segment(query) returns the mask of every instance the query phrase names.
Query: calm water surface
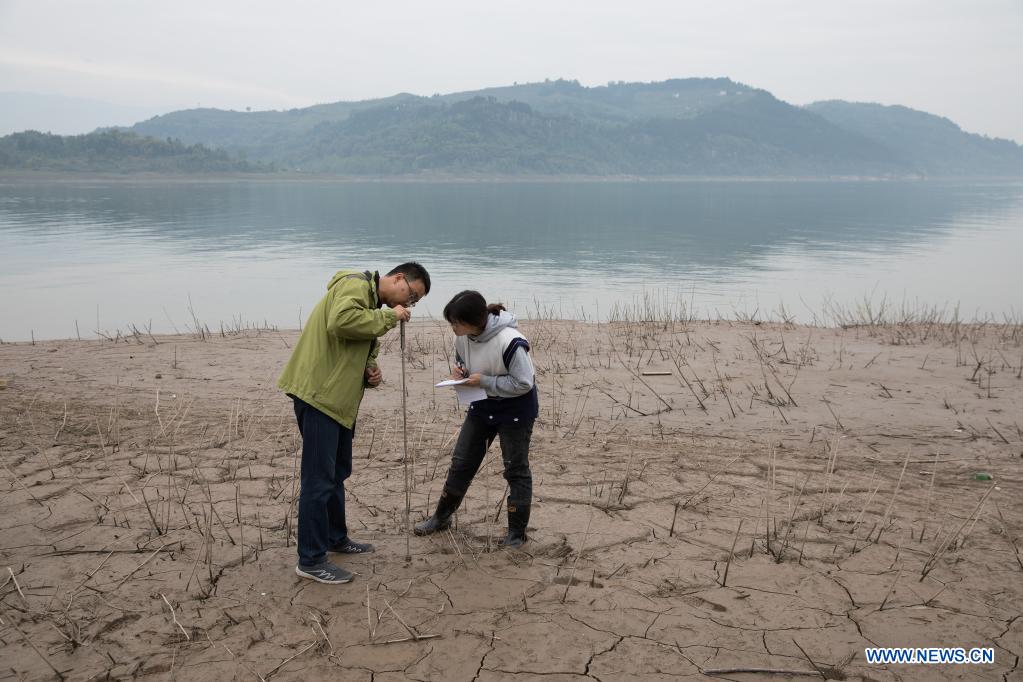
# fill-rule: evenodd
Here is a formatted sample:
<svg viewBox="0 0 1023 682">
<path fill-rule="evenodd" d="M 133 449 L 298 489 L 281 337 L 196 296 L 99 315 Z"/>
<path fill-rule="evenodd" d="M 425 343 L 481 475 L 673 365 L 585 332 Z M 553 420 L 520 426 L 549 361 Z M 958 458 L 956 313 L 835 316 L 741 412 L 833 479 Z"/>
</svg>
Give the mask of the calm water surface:
<svg viewBox="0 0 1023 682">
<path fill-rule="evenodd" d="M 267 323 L 295 328 L 321 295 L 333 272 L 344 267 L 384 269 L 404 260 L 418 259 L 431 271 L 435 288 L 415 313 L 437 315 L 454 292 L 471 287 L 527 316 L 542 314 L 605 319 L 614 307 L 652 299 L 660 307 L 688 308 L 700 317 L 778 317 L 781 305 L 799 320 L 811 321 L 831 304 L 852 307 L 866 299 L 951 309 L 958 304 L 963 318 L 1023 313 L 1023 182 L 753 182 L 363 183 L 199 180 L 192 182 L 100 182 L 54 183 L 0 182 L 0 339 L 75 337 L 77 324 L 83 338 L 150 325 L 155 332 L 185 331 L 193 325 L 193 315 L 211 328 Z"/>
</svg>

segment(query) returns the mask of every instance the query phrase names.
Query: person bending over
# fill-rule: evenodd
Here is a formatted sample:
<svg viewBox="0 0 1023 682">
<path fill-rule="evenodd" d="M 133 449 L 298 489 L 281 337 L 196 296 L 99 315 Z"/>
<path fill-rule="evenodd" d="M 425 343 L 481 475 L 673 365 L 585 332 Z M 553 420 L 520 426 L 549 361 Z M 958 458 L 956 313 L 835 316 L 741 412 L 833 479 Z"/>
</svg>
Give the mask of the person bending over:
<svg viewBox="0 0 1023 682">
<path fill-rule="evenodd" d="M 427 535 L 450 527 L 452 515 L 458 508 L 483 460 L 488 447 L 496 437 L 500 439 L 505 478 L 510 489 L 507 502 L 508 532 L 503 545 L 517 548 L 527 541 L 526 530 L 530 516 L 532 481 L 528 458 L 530 439 L 539 408 L 534 369 L 529 353 L 530 347 L 527 340 L 517 329 L 517 319 L 500 304 L 488 305 L 480 292 L 466 290 L 454 296 L 444 309 L 443 314 L 456 336 L 455 344 L 456 364 L 452 379 L 468 379 L 467 385 L 483 387 L 488 397 L 471 403 L 454 448 L 446 480 L 434 514 L 414 527 L 416 535 Z"/>
</svg>

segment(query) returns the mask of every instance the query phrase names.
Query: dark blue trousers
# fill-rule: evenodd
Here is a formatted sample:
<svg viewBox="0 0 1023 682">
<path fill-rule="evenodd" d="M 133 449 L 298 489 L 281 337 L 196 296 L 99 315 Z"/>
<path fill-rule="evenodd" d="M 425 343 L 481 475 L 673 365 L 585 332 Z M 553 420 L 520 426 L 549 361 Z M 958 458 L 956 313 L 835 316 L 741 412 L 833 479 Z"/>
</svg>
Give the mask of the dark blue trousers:
<svg viewBox="0 0 1023 682">
<path fill-rule="evenodd" d="M 324 562 L 329 547 L 344 542 L 348 536 L 345 512 L 344 481 L 350 477 L 352 470 L 352 446 L 353 432 L 318 410 L 297 398 L 293 398 L 298 427 L 303 438 L 301 468 L 301 490 L 299 499 L 297 544 L 300 566 L 309 567 Z"/>
</svg>

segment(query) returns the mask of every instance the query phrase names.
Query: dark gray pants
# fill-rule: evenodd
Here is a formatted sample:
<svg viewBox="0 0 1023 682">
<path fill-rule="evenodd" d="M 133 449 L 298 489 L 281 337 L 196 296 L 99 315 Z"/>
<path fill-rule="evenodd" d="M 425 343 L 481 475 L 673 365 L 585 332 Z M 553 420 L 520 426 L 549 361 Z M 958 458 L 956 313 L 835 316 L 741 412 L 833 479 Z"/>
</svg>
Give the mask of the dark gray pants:
<svg viewBox="0 0 1023 682">
<path fill-rule="evenodd" d="M 498 425 L 491 425 L 469 414 L 465 420 L 455 445 L 444 489 L 460 496 L 465 495 L 485 456 L 488 447 L 496 437 L 500 439 L 504 469 L 504 477 L 509 486 L 509 505 L 530 505 L 532 494 L 532 480 L 528 459 L 529 447 L 534 421 L 530 419 Z"/>
</svg>

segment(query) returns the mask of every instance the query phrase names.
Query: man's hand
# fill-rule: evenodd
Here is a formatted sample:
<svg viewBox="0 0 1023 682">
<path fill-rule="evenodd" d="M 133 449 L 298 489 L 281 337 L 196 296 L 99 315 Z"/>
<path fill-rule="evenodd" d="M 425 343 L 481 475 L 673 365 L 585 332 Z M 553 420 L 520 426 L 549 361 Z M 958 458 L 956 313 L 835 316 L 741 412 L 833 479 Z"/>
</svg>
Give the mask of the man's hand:
<svg viewBox="0 0 1023 682">
<path fill-rule="evenodd" d="M 410 321 L 411 317 L 411 309 L 402 305 L 398 305 L 393 307 L 396 317 L 398 321 Z"/>
<path fill-rule="evenodd" d="M 477 373 L 473 373 L 467 377 L 468 381 L 465 385 L 472 387 L 480 387 L 480 382 L 481 374 Z"/>
<path fill-rule="evenodd" d="M 382 371 L 377 367 L 367 367 L 364 374 L 366 383 L 369 387 L 376 387 L 382 382 Z"/>
<path fill-rule="evenodd" d="M 464 368 L 458 365 L 455 365 L 449 378 L 453 380 L 460 380 L 466 378 L 468 375 Z"/>
</svg>

